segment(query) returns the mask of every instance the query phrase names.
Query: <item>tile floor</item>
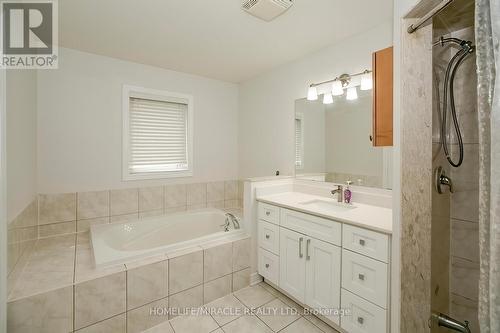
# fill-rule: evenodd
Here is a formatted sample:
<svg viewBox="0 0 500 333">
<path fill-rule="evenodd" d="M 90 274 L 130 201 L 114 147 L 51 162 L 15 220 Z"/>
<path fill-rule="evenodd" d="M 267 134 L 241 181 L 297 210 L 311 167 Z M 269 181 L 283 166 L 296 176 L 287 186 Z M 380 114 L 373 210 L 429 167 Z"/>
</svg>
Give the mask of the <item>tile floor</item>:
<svg viewBox="0 0 500 333">
<path fill-rule="evenodd" d="M 180 316 L 150 329 L 144 332 L 151 333 L 252 333 L 338 333 L 337 331 L 312 315 L 304 315 L 301 307 L 289 298 L 265 283 L 260 284 L 243 289 L 207 304 L 203 307 L 206 311 L 197 315 L 195 314 Z M 250 314 L 249 308 L 259 309 Z M 281 311 L 285 309 L 293 311 Z"/>
</svg>

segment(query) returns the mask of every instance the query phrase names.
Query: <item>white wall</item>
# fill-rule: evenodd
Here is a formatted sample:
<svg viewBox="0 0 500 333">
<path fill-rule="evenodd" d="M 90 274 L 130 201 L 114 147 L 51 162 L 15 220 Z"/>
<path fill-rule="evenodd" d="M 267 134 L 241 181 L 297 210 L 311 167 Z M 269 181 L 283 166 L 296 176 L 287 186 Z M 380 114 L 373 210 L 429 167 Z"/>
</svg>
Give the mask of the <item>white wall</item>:
<svg viewBox="0 0 500 333">
<path fill-rule="evenodd" d="M 68 49 L 61 48 L 59 52 L 59 70 L 38 71 L 38 184 L 40 193 L 68 192 L 130 187 L 172 182 L 192 182 L 214 180 L 237 179 L 238 85 L 172 71 Z M 121 177 L 122 149 L 122 84 L 128 84 L 194 95 L 194 177 L 167 180 L 123 182 Z"/>
<path fill-rule="evenodd" d="M 37 125 L 36 101 L 37 93 L 36 80 L 37 74 L 35 70 L 8 70 L 6 76 L 6 86 L 7 148 L 7 221 L 11 222 L 27 205 L 31 203 L 36 196 L 37 192 L 37 152 L 36 137 Z"/>
<path fill-rule="evenodd" d="M 343 73 L 349 73 L 358 72 L 367 68 L 371 68 L 371 56 L 372 52 L 392 45 L 392 22 L 390 21 L 361 34 L 294 62 L 280 67 L 240 85 L 239 112 L 239 170 L 241 178 L 273 175 L 276 170 L 280 170 L 282 174 L 294 175 L 294 104 L 296 99 L 305 97 L 309 83 L 331 79 Z"/>
</svg>

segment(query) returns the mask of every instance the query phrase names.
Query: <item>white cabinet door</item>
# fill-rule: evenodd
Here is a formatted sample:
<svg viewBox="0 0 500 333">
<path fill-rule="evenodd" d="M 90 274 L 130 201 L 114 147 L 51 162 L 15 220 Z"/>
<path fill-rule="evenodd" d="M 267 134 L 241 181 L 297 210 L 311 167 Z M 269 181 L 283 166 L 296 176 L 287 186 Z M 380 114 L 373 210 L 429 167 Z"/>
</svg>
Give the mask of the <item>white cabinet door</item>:
<svg viewBox="0 0 500 333">
<path fill-rule="evenodd" d="M 281 228 L 280 233 L 280 280 L 279 287 L 299 301 L 304 303 L 305 297 L 305 240 L 306 236 L 283 228 Z"/>
<path fill-rule="evenodd" d="M 312 308 L 319 309 L 329 309 L 336 310 L 340 308 L 340 292 L 341 262 L 341 251 L 339 247 L 314 239 L 306 238 L 306 249 L 305 253 L 306 259 L 306 299 L 305 303 Z M 339 324 L 339 318 L 338 314 L 333 312 L 323 314 L 329 319 Z"/>
</svg>

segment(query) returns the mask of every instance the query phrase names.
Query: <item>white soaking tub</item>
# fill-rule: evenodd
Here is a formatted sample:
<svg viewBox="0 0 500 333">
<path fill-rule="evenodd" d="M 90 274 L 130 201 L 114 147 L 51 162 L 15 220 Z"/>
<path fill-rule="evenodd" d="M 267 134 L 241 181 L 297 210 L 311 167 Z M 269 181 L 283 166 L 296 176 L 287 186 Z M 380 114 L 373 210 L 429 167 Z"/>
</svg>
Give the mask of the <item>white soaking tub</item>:
<svg viewBox="0 0 500 333">
<path fill-rule="evenodd" d="M 142 219 L 132 222 L 95 225 L 91 225 L 91 240 L 96 267 L 101 267 L 149 257 L 204 244 L 225 239 L 229 241 L 244 235 L 242 219 L 238 217 L 241 228 L 236 231 L 230 222 L 229 231 L 225 231 L 224 225 L 226 221 L 226 212 L 218 209 L 208 208 Z"/>
</svg>

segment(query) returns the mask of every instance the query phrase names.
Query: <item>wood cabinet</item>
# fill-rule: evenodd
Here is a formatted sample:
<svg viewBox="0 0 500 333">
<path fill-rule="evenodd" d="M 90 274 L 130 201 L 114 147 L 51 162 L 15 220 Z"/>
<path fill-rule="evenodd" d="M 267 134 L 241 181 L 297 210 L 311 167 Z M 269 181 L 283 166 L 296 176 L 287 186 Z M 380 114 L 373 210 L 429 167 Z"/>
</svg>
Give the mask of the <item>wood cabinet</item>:
<svg viewBox="0 0 500 333">
<path fill-rule="evenodd" d="M 393 48 L 390 47 L 373 53 L 372 57 L 373 79 L 373 119 L 372 142 L 373 146 L 393 146 Z"/>
</svg>

